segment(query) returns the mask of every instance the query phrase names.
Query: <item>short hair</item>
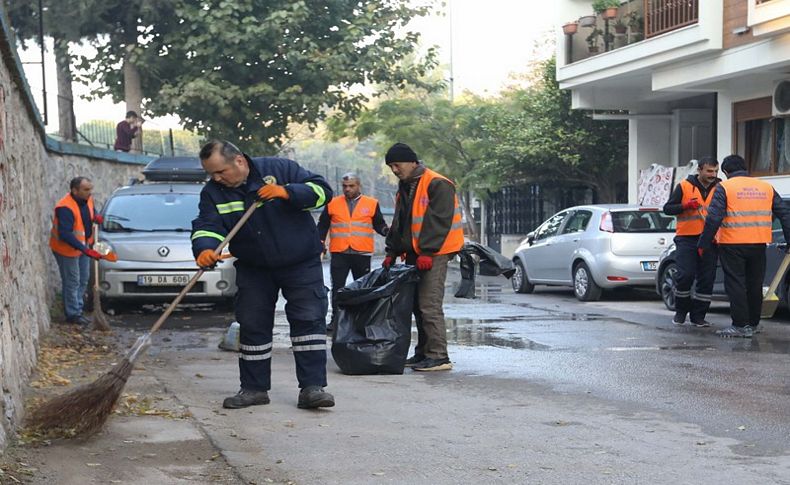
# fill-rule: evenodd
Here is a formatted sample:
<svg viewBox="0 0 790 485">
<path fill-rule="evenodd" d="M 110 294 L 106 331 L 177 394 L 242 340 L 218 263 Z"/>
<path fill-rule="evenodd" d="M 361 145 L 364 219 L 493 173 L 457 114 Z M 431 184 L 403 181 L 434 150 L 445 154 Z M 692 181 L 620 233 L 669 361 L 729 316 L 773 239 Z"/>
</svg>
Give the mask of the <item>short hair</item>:
<svg viewBox="0 0 790 485">
<path fill-rule="evenodd" d="M 88 178 L 83 176 L 78 176 L 73 178 L 72 178 L 69 184 L 70 190 L 78 189 L 83 181 L 88 181 L 88 182 L 92 181 Z"/>
<path fill-rule="evenodd" d="M 200 151 L 199 156 L 201 162 L 211 157 L 215 152 L 219 151 L 227 163 L 229 162 L 234 158 L 243 153 L 234 144 L 226 140 L 212 140 L 203 145 Z"/>
<path fill-rule="evenodd" d="M 722 170 L 727 173 L 731 173 L 739 171 L 747 171 L 747 166 L 745 160 L 740 156 L 736 154 L 727 156 L 723 160 L 721 166 Z"/>
<path fill-rule="evenodd" d="M 344 181 L 348 181 L 355 180 L 359 183 L 361 184 L 361 180 L 358 174 L 354 172 L 348 172 L 342 176 L 342 180 Z"/>
<path fill-rule="evenodd" d="M 701 168 L 705 166 L 707 166 L 714 167 L 719 165 L 718 159 L 717 161 L 715 157 L 709 156 L 703 156 L 698 162 L 698 167 Z"/>
<path fill-rule="evenodd" d="M 131 111 L 131 110 L 126 113 L 126 118 L 134 117 L 138 117 L 138 115 L 135 111 Z"/>
</svg>

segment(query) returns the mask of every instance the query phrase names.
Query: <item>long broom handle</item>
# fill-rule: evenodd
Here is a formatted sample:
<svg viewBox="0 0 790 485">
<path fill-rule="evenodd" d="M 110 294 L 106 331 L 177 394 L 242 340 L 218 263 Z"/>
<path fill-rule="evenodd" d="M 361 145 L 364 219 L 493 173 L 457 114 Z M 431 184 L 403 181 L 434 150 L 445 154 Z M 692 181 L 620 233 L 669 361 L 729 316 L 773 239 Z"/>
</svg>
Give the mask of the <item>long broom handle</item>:
<svg viewBox="0 0 790 485">
<path fill-rule="evenodd" d="M 93 260 L 94 282 L 93 288 L 94 292 L 94 300 L 97 295 L 99 291 L 99 260 Z M 98 242 L 99 235 L 98 233 L 99 229 L 99 224 L 93 224 L 94 230 L 93 232 L 95 240 Z"/>
<path fill-rule="evenodd" d="M 201 268 L 189 281 L 171 303 L 164 312 L 154 324 L 149 332 L 150 335 L 157 331 L 167 319 L 187 293 L 188 293 L 206 271 Z M 214 251 L 215 256 L 219 256 L 223 250 L 246 222 L 251 217 L 258 205 L 257 199 L 245 212 L 241 218 L 234 226 L 225 238 Z"/>
</svg>

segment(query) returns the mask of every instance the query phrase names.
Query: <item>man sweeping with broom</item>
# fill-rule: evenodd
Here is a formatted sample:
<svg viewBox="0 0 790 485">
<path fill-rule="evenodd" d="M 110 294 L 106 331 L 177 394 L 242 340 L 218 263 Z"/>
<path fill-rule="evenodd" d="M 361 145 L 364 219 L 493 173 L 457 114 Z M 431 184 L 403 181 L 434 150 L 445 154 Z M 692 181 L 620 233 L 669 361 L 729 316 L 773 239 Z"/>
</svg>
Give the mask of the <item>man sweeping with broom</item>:
<svg viewBox="0 0 790 485">
<path fill-rule="evenodd" d="M 332 190 L 323 178 L 302 168 L 294 161 L 274 157 L 250 158 L 228 141 L 210 141 L 200 151 L 201 163 L 211 179 L 202 190 L 198 217 L 193 221 L 192 244 L 198 266 L 205 269 L 214 266 L 219 258 L 216 249 L 250 206 L 259 206 L 229 244 L 230 251 L 236 258 L 237 280 L 236 319 L 240 324 L 240 350 L 239 361 L 241 388 L 237 394 L 224 400 L 223 407 L 233 409 L 269 403 L 270 378 L 275 307 L 280 290 L 287 301 L 286 310 L 300 391 L 297 404 L 299 408 L 332 407 L 335 399 L 322 388 L 326 385 L 326 346 L 325 321 L 328 304 L 320 258 L 322 249 L 310 210 L 320 208 L 332 199 Z"/>
</svg>

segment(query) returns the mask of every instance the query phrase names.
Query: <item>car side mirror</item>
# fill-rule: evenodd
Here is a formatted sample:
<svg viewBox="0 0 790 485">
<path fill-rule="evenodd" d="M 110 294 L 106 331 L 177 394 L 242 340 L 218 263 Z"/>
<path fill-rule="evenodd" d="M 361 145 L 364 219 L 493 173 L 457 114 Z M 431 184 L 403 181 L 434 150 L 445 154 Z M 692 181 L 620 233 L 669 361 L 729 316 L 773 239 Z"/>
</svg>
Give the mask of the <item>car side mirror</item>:
<svg viewBox="0 0 790 485">
<path fill-rule="evenodd" d="M 535 238 L 535 231 L 528 233 L 526 238 L 527 242 L 527 243 L 531 245 L 534 242 Z"/>
</svg>

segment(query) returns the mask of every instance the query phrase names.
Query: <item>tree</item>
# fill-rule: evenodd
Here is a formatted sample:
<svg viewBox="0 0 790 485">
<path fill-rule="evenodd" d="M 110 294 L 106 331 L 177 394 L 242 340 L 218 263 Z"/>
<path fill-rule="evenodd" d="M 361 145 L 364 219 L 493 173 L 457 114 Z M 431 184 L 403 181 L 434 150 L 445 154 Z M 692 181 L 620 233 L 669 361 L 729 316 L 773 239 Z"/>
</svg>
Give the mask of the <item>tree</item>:
<svg viewBox="0 0 790 485">
<path fill-rule="evenodd" d="M 374 0 L 363 2 L 340 0 L 179 0 L 168 2 L 173 8 L 172 16 L 160 14 L 146 22 L 146 15 L 136 15 L 137 42 L 122 36 L 120 44 L 108 37 L 97 42 L 99 54 L 85 63 L 89 78 L 103 84 L 100 94 L 109 93 L 117 100 L 125 96 L 118 65 L 132 63 L 138 70 L 146 112 L 154 115 L 177 114 L 187 128 L 208 137 L 224 138 L 237 142 L 249 151 L 273 151 L 281 144 L 289 123 L 315 124 L 332 109 L 355 115 L 370 96 L 360 87 L 376 83 L 391 86 L 419 83 L 420 77 L 433 64 L 434 53 L 430 50 L 424 62 L 406 69 L 399 64 L 417 46 L 418 34 L 411 32 L 400 33 L 411 18 L 428 13 L 427 7 L 413 7 L 406 0 Z M 131 30 L 123 26 L 124 35 Z"/>
<path fill-rule="evenodd" d="M 600 202 L 614 202 L 617 197 L 617 185 L 626 180 L 627 146 L 627 124 L 621 121 L 597 122 L 584 111 L 571 109 L 571 94 L 558 88 L 555 59 L 551 59 L 541 66 L 541 81 L 528 88 L 515 89 L 504 94 L 501 102 L 492 109 L 485 111 L 480 123 L 481 135 L 488 139 L 490 150 L 485 158 L 485 170 L 498 179 L 570 184 L 594 188 Z"/>
</svg>

